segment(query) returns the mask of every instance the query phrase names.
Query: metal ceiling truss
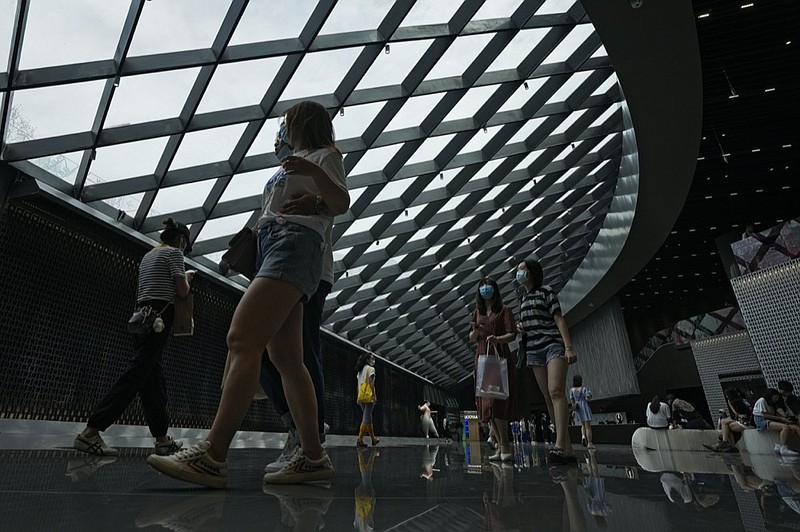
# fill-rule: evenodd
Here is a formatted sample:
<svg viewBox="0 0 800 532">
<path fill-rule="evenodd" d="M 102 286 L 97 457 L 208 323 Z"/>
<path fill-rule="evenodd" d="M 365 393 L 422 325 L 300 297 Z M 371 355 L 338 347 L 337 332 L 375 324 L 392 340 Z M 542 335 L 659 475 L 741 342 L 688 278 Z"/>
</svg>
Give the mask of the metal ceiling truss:
<svg viewBox="0 0 800 532">
<path fill-rule="evenodd" d="M 348 212 L 337 218 L 333 233 L 337 282 L 325 308 L 324 323 L 327 328 L 442 386 L 453 386 L 471 373 L 474 348 L 465 339 L 478 278 L 489 275 L 499 281 L 504 299 L 510 303 L 516 298 L 510 275 L 519 260 L 535 255 L 542 262 L 547 282 L 559 288 L 571 277 L 596 237 L 613 198 L 621 154 L 622 113 L 608 111 L 622 100 L 616 83 L 598 92 L 614 73 L 607 56 L 592 57 L 602 44 L 595 32 L 561 63 L 544 62 L 578 24 L 588 22 L 579 1 L 563 14 L 536 15 L 544 0 L 524 1 L 510 17 L 472 21 L 484 2 L 464 2 L 446 24 L 400 27 L 415 3 L 411 0 L 395 1 L 376 29 L 319 35 L 336 4 L 334 0 L 319 1 L 297 38 L 229 45 L 249 1 L 233 0 L 210 48 L 127 57 L 146 0 L 132 0 L 113 59 L 18 70 L 29 2 L 20 0 L 14 27 L 8 73 L 0 73 L 0 89 L 4 94 L 1 126 L 6 127 L 14 91 L 97 80 L 106 80 L 90 131 L 6 144 L 0 140 L 1 159 L 107 215 L 115 210 L 106 201 L 144 192 L 139 208 L 122 222 L 146 235 L 155 235 L 166 215 L 190 224 L 195 260 L 214 268 L 207 256 L 226 249 L 230 235 L 202 238 L 206 222 L 247 213 L 254 222 L 261 208 L 259 196 L 221 201 L 235 175 L 279 166 L 273 153 L 247 155 L 267 120 L 279 116 L 298 99 L 280 99 L 307 53 L 360 47 L 357 57 L 333 92 L 312 97 L 335 113 L 358 105 L 384 102 L 358 137 L 339 139 L 351 191 L 359 191 Z M 178 117 L 113 127 L 104 125 L 117 87 L 125 77 L 199 66 L 199 72 Z M 218 66 L 222 64 L 282 56 L 283 62 L 258 105 L 196 113 Z M 86 181 L 98 148 L 165 136 L 169 137 L 153 174 L 93 184 Z M 181 169 L 169 169 L 186 133 L 236 124 L 247 124 L 228 159 Z M 380 54 L 403 42 L 430 40 L 430 45 L 399 84 L 356 89 Z M 458 37 L 487 34 L 490 40 L 458 76 L 425 79 Z M 161 189 L 212 180 L 212 188 L 202 203 L 169 213 L 153 213 L 153 205 Z M 485 71 L 521 31 L 546 27 L 547 32 L 513 69 Z M 28 161 L 34 158 L 83 151 L 74 184 L 65 183 Z M 413 97 L 441 94 L 439 101 L 411 127 L 385 130 Z M 446 117 L 476 87 L 495 88 L 469 117 Z M 351 173 L 370 150 L 401 145 L 379 170 Z M 435 156 L 416 162 L 411 159 L 429 139 L 450 138 Z M 523 85 L 542 79 L 520 108 L 500 110 Z M 565 100 L 552 100 L 577 71 L 586 76 Z M 485 134 L 481 147 L 464 151 L 466 145 Z"/>
</svg>

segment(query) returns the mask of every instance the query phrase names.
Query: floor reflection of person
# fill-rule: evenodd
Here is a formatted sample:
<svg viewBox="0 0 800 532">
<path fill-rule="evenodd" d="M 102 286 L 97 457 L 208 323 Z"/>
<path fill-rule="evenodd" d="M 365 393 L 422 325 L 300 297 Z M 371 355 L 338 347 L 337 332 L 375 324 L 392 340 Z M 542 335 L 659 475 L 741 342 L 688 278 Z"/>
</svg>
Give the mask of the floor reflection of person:
<svg viewBox="0 0 800 532">
<path fill-rule="evenodd" d="M 426 445 L 423 449 L 422 467 L 423 471 L 419 476 L 427 480 L 432 480 L 434 472 L 439 471 L 439 469 L 434 468 L 439 450 L 439 446 L 434 446 L 431 450 L 431 446 Z"/>
<path fill-rule="evenodd" d="M 587 507 L 591 515 L 594 516 L 598 528 L 604 528 L 607 526 L 606 519 L 611 513 L 611 507 L 606 503 L 605 498 L 606 494 L 604 480 L 600 474 L 594 450 L 590 450 L 589 455 L 586 459 L 589 471 L 589 475 L 584 478 L 584 487 L 586 491 L 587 499 Z"/>
<path fill-rule="evenodd" d="M 358 459 L 359 469 L 361 476 L 361 482 L 355 490 L 355 518 L 353 524 L 355 530 L 359 532 L 372 532 L 374 529 L 374 515 L 376 499 L 375 492 L 372 482 L 372 473 L 376 457 L 380 455 L 376 449 L 372 449 L 367 459 L 367 451 L 364 449 L 359 449 L 358 453 Z"/>
</svg>

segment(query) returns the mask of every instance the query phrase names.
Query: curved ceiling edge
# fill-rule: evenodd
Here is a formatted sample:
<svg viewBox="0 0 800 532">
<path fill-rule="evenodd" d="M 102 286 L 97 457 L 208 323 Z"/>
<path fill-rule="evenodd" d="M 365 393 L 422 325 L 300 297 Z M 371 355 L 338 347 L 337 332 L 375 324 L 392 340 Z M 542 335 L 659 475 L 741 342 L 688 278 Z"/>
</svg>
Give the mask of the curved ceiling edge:
<svg viewBox="0 0 800 532">
<path fill-rule="evenodd" d="M 596 239 L 585 258 L 559 296 L 570 324 L 579 321 L 617 293 L 646 263 L 664 242 L 682 209 L 692 181 L 700 144 L 702 117 L 702 90 L 700 56 L 691 1 L 647 0 L 638 8 L 632 8 L 628 0 L 581 0 L 612 61 L 625 97 L 625 131 L 620 176 L 612 206 Z"/>
</svg>

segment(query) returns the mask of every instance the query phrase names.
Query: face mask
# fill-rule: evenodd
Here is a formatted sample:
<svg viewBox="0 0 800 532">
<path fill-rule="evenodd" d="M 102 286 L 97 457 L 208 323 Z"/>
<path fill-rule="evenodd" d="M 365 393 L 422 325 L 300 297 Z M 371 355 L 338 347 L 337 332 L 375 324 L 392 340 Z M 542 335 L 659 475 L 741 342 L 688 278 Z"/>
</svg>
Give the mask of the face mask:
<svg viewBox="0 0 800 532">
<path fill-rule="evenodd" d="M 523 284 L 527 281 L 527 272 L 523 270 L 517 270 L 516 273 L 516 277 L 515 277 L 517 282 L 522 285 Z"/>
<path fill-rule="evenodd" d="M 481 285 L 479 288 L 479 292 L 482 298 L 486 300 L 492 299 L 494 296 L 494 290 L 493 286 L 489 285 Z"/>
<path fill-rule="evenodd" d="M 281 122 L 278 134 L 276 136 L 276 157 L 280 160 L 292 155 L 294 149 L 288 141 L 288 136 L 285 122 Z"/>
</svg>

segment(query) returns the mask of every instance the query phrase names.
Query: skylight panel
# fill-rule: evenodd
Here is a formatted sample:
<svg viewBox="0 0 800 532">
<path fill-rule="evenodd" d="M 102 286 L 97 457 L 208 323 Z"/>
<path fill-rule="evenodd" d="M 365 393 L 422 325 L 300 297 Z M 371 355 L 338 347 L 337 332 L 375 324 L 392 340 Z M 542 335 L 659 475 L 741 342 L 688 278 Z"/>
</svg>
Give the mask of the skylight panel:
<svg viewBox="0 0 800 532">
<path fill-rule="evenodd" d="M 20 120 L 27 123 L 31 134 L 35 138 L 45 138 L 91 130 L 104 86 L 105 80 L 93 81 L 13 91 L 12 113 L 17 113 Z M 19 129 L 7 128 L 6 141 L 10 143 L 23 140 L 26 132 Z"/>
<path fill-rule="evenodd" d="M 245 128 L 247 124 L 236 124 L 234 125 L 191 132 L 185 135 L 171 164 L 170 170 L 190 167 L 213 162 L 227 161 Z"/>
<path fill-rule="evenodd" d="M 580 109 L 570 113 L 550 134 L 551 136 L 560 134 L 565 132 L 576 122 L 589 110 L 586 109 Z"/>
<path fill-rule="evenodd" d="M 458 155 L 481 151 L 486 145 L 503 126 L 492 126 L 494 127 L 486 128 L 485 133 L 483 129 L 477 130 L 469 142 L 459 151 Z"/>
<path fill-rule="evenodd" d="M 106 128 L 123 125 L 143 123 L 151 121 L 178 117 L 186 103 L 186 100 L 199 72 L 199 67 L 139 75 L 122 77 L 118 86 L 115 91 L 105 123 Z"/>
<path fill-rule="evenodd" d="M 336 114 L 333 119 L 333 124 L 336 140 L 339 141 L 346 139 L 361 137 L 366 129 L 385 105 L 384 101 L 347 107 L 344 108 L 344 114 Z"/>
<path fill-rule="evenodd" d="M 337 2 L 319 34 L 324 35 L 363 30 L 373 30 L 379 26 L 392 6 L 392 2 L 368 0 L 346 0 Z"/>
<path fill-rule="evenodd" d="M 188 209 L 203 204 L 215 183 L 212 179 L 205 181 L 192 183 L 170 187 L 162 187 L 158 192 L 152 205 L 149 217 L 156 215 L 156 213 L 165 214 Z M 238 231 L 242 226 L 238 226 L 233 232 Z"/>
<path fill-rule="evenodd" d="M 26 25 L 20 60 L 20 69 L 30 69 L 58 65 L 79 63 L 113 58 L 116 50 L 128 9 L 127 2 L 110 2 L 103 0 L 76 0 L 66 2 L 62 0 L 37 0 L 29 3 Z M 14 18 L 13 2 L 4 1 L 0 9 L 0 35 L 11 35 Z M 8 57 L 8 48 L 1 56 L 4 63 Z M 3 32 L 6 26 L 8 33 Z"/>
<path fill-rule="evenodd" d="M 211 219 L 205 222 L 197 238 L 197 242 L 203 241 L 235 234 L 247 223 L 252 213 L 247 212 L 219 218 Z"/>
<path fill-rule="evenodd" d="M 255 196 L 261 196 L 265 183 L 277 172 L 278 166 L 260 170 L 235 174 L 230 181 L 228 185 L 220 198 L 220 202 L 225 202 Z"/>
<path fill-rule="evenodd" d="M 231 2 L 199 2 L 195 0 L 170 0 L 166 1 L 145 2 L 128 55 L 134 56 L 210 48 L 219 31 Z M 174 21 L 181 21 L 177 25 Z"/>
<path fill-rule="evenodd" d="M 471 117 L 478 111 L 495 92 L 498 89 L 499 85 L 476 87 L 468 90 L 464 95 L 451 110 L 445 118 L 444 122 Z"/>
<path fill-rule="evenodd" d="M 532 135 L 537 128 L 546 120 L 546 117 L 539 117 L 537 118 L 533 118 L 527 121 L 509 140 L 507 144 L 526 141 L 528 137 Z"/>
<path fill-rule="evenodd" d="M 405 164 L 409 165 L 421 162 L 431 161 L 439 155 L 444 147 L 451 141 L 455 134 L 447 135 L 427 138 L 419 148 L 412 155 Z"/>
<path fill-rule="evenodd" d="M 548 104 L 560 103 L 566 101 L 581 85 L 592 73 L 592 71 L 580 71 L 572 74 L 565 82 L 550 98 L 547 103 Z"/>
<path fill-rule="evenodd" d="M 421 56 L 426 52 L 432 41 L 428 40 L 412 41 L 390 43 L 389 53 L 382 53 L 377 56 L 368 70 L 357 86 L 356 90 L 401 84 L 418 62 Z"/>
<path fill-rule="evenodd" d="M 498 113 L 506 111 L 518 110 L 533 97 L 540 88 L 547 82 L 548 78 L 541 77 L 527 80 L 508 98 L 498 110 Z"/>
<path fill-rule="evenodd" d="M 281 100 L 289 100 L 331 94 L 335 91 L 361 52 L 361 48 L 351 48 L 331 50 L 306 54 L 281 96 Z"/>
<path fill-rule="evenodd" d="M 485 47 L 492 38 L 493 34 L 480 34 L 476 35 L 461 36 L 456 39 L 431 70 L 425 78 L 425 80 L 429 80 L 449 77 L 454 76 L 461 76 L 467 68 Z"/>
<path fill-rule="evenodd" d="M 619 111 L 621 107 L 621 103 L 613 103 L 596 119 L 592 123 L 589 127 L 597 127 L 601 125 L 607 121 L 613 114 Z"/>
<path fill-rule="evenodd" d="M 83 153 L 82 151 L 68 153 L 32 159 L 31 158 L 30 162 L 48 172 L 52 175 L 70 184 L 74 184 L 80 164 Z"/>
<path fill-rule="evenodd" d="M 615 73 L 612 72 L 604 82 L 602 83 L 593 91 L 592 96 L 603 94 L 606 94 L 610 89 L 618 84 L 618 79 Z"/>
<path fill-rule="evenodd" d="M 435 24 L 444 24 L 448 22 L 462 4 L 462 0 L 417 0 L 403 21 L 401 27 L 415 26 Z"/>
<path fill-rule="evenodd" d="M 276 75 L 284 60 L 281 56 L 265 59 L 219 64 L 205 92 L 196 113 L 203 113 L 246 106 L 259 104 Z"/>
<path fill-rule="evenodd" d="M 545 0 L 544 4 L 536 12 L 537 15 L 560 14 L 568 12 L 577 0 Z"/>
<path fill-rule="evenodd" d="M 474 16 L 472 20 L 479 20 L 501 18 L 509 18 L 523 2 L 523 0 L 492 0 L 492 1 L 484 3 Z"/>
<path fill-rule="evenodd" d="M 534 29 L 521 30 L 505 48 L 504 48 L 487 69 L 487 72 L 510 69 L 517 69 L 525 58 L 528 56 L 547 34 L 551 28 L 536 28 Z"/>
<path fill-rule="evenodd" d="M 441 100 L 446 93 L 437 93 L 409 98 L 403 106 L 389 123 L 383 131 L 390 131 L 408 128 L 409 127 L 418 127 L 423 120 L 428 116 L 433 109 Z"/>
<path fill-rule="evenodd" d="M 369 149 L 351 171 L 348 175 L 350 176 L 368 173 L 378 171 L 382 171 L 388 162 L 401 148 L 402 144 L 393 145 L 377 148 Z"/>
<path fill-rule="evenodd" d="M 542 63 L 545 65 L 564 62 L 595 32 L 594 27 L 591 23 L 577 24 L 570 32 L 548 56 Z"/>
<path fill-rule="evenodd" d="M 144 192 L 123 196 L 105 199 L 102 202 L 116 209 L 125 213 L 129 216 L 135 215 L 144 197 Z M 150 212 L 150 216 L 158 216 L 160 213 L 151 209 Z"/>
<path fill-rule="evenodd" d="M 95 158 L 90 167 L 90 171 L 102 182 L 114 181 L 125 178 L 154 174 L 169 137 L 156 138 L 97 148 Z"/>
<path fill-rule="evenodd" d="M 231 45 L 269 41 L 292 38 L 297 38 L 303 29 L 316 4 L 315 2 L 293 2 L 290 9 L 282 9 L 283 12 L 289 12 L 291 16 L 276 16 L 276 5 L 274 0 L 250 0 L 246 9 L 231 39 Z"/>
</svg>

